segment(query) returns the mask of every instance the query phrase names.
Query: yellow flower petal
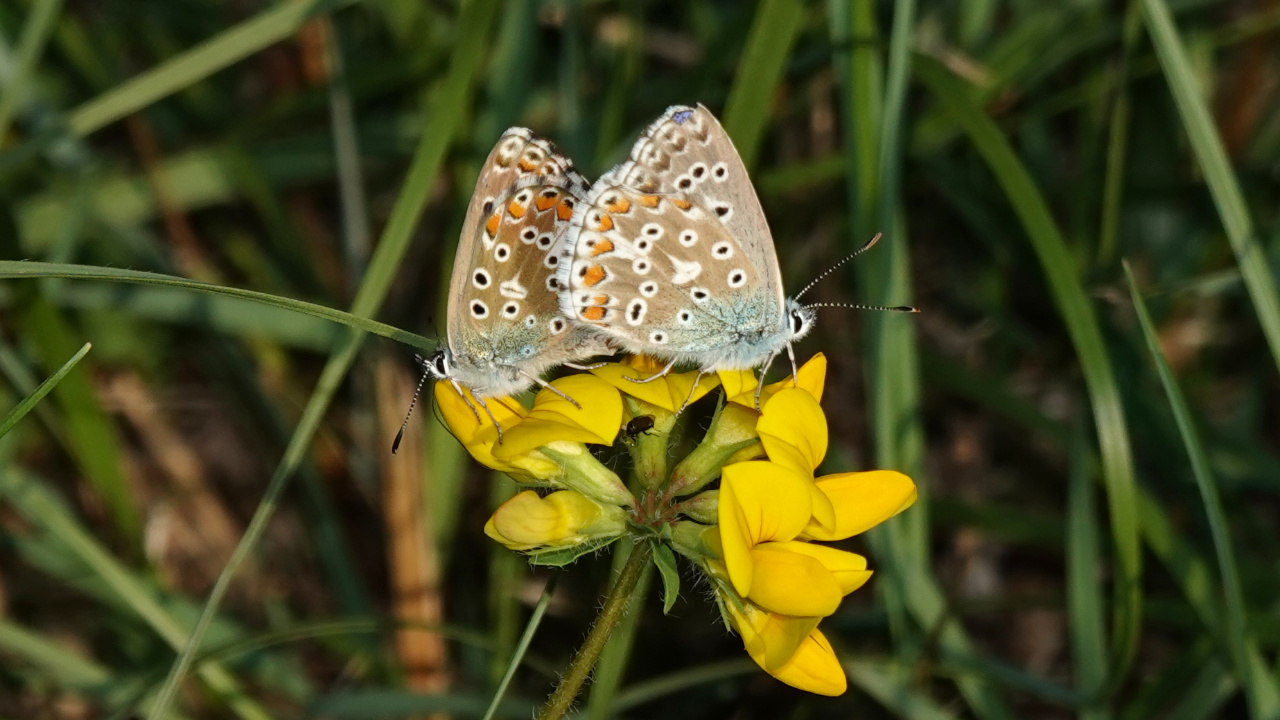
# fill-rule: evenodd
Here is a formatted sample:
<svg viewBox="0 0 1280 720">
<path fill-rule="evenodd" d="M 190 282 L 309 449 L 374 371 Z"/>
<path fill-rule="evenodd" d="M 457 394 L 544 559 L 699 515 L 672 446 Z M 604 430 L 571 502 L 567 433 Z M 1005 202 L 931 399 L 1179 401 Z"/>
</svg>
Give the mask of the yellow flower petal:
<svg viewBox="0 0 1280 720">
<path fill-rule="evenodd" d="M 760 543 L 775 540 L 792 540 L 809 522 L 812 515 L 812 483 L 805 477 L 770 462 L 752 461 L 727 466 L 723 470 L 719 499 L 718 516 L 724 559 L 732 583 L 739 594 L 745 597 L 752 584 L 751 548 Z"/>
<path fill-rule="evenodd" d="M 446 425 L 454 436 L 466 446 L 479 443 L 496 441 L 497 431 L 488 415 L 468 389 L 463 388 L 464 397 L 447 381 L 435 383 L 433 388 L 436 402 Z M 505 431 L 519 422 L 527 411 L 511 397 L 485 398 L 485 403 Z"/>
<path fill-rule="evenodd" d="M 818 353 L 797 370 L 794 386 L 790 374 L 782 380 L 765 386 L 761 393 L 760 400 L 762 407 L 772 395 L 780 390 L 791 387 L 798 387 L 808 391 L 820 402 L 824 388 L 826 365 L 825 355 Z M 755 390 L 758 383 L 755 372 L 751 369 L 742 371 L 721 371 L 719 375 L 728 401 L 755 409 Z"/>
<path fill-rule="evenodd" d="M 830 644 L 820 631 L 814 629 L 799 647 L 787 663 L 771 673 L 777 679 L 793 687 L 812 693 L 829 696 L 839 696 L 847 690 L 847 681 L 843 669 Z"/>
<path fill-rule="evenodd" d="M 599 537 L 620 534 L 625 531 L 625 515 L 622 509 L 601 505 L 576 492 L 570 491 L 558 491 L 543 497 L 532 491 L 524 491 L 513 497 L 497 509 L 485 526 L 485 534 L 513 550 L 524 551 L 538 548 L 571 546 Z"/>
<path fill-rule="evenodd" d="M 810 477 L 823 459 L 827 450 L 828 427 L 819 402 L 806 390 L 795 388 L 786 388 L 777 392 L 764 407 L 763 413 L 756 427 L 768 457 L 773 462 L 784 465 L 798 473 Z"/>
<path fill-rule="evenodd" d="M 761 547 L 767 547 L 774 551 L 806 556 L 821 564 L 838 585 L 841 597 L 850 593 L 865 584 L 872 574 L 867 568 L 866 558 L 860 555 L 817 544 L 796 541 L 770 543 Z"/>
<path fill-rule="evenodd" d="M 553 391 L 543 388 L 535 398 L 533 407 L 522 422 L 509 429 L 504 425 L 503 444 L 492 449 L 494 456 L 500 459 L 508 459 L 558 440 L 599 444 L 612 444 L 621 426 L 623 411 L 621 396 L 610 384 L 592 375 L 565 376 L 553 382 L 553 386 L 578 402 L 580 409 Z"/>
<path fill-rule="evenodd" d="M 753 576 L 746 598 L 767 611 L 793 616 L 830 616 L 837 609 L 844 593 L 834 574 L 828 570 L 820 560 L 810 555 L 791 551 L 789 546 L 807 543 L 764 543 L 753 547 L 750 554 Z"/>
<path fill-rule="evenodd" d="M 914 483 L 904 474 L 893 471 L 867 471 L 824 476 L 816 481 L 817 489 L 830 500 L 835 512 L 835 524 L 812 522 L 804 531 L 807 538 L 828 541 L 841 540 L 863 532 L 903 511 L 915 501 L 917 493 Z"/>
<path fill-rule="evenodd" d="M 627 364 L 609 363 L 590 372 L 626 394 L 662 408 L 673 413 L 684 404 L 687 397 L 691 403 L 702 397 L 719 385 L 715 375 L 704 375 L 690 399 L 690 391 L 698 372 L 671 373 L 659 379 L 643 383 L 634 382 L 631 378 L 642 379 L 658 374 L 663 365 L 653 368 L 653 362 L 647 359 L 631 361 Z"/>
<path fill-rule="evenodd" d="M 816 628 L 820 618 L 814 617 L 792 617 L 767 612 L 748 602 L 736 602 L 732 598 L 724 603 L 732 624 L 743 640 L 746 651 L 761 668 L 772 674 L 787 664 Z"/>
</svg>

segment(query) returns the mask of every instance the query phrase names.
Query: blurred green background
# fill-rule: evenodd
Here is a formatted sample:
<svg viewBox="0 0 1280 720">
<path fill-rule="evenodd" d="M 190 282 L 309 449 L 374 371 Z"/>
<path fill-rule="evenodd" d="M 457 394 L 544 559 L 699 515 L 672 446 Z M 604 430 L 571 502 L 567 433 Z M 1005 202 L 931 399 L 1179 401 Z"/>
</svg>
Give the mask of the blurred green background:
<svg viewBox="0 0 1280 720">
<path fill-rule="evenodd" d="M 869 554 L 878 575 L 823 626 L 847 665 L 851 691 L 833 700 L 796 693 L 754 668 L 691 576 L 671 617 L 652 596 L 622 630 L 579 708 L 589 718 L 1280 718 L 1280 461 L 1280 310 L 1274 278 L 1280 258 L 1280 3 L 1268 0 L 866 2 L 862 1 L 289 0 L 0 0 L 0 278 L 0 408 L 34 409 L 0 439 L 0 719 L 144 717 L 194 627 L 206 634 L 170 714 L 185 719 L 480 717 L 547 576 L 482 537 L 483 519 L 514 485 L 480 471 L 426 411 L 398 457 L 387 452 L 416 382 L 412 348 L 284 307 L 155 281 L 113 282 L 128 268 L 309 301 L 435 338 L 453 250 L 477 166 L 504 128 L 520 123 L 556 141 L 592 179 L 624 157 L 636 135 L 669 104 L 703 102 L 721 117 L 754 175 L 792 292 L 878 231 L 882 244 L 807 296 L 826 302 L 916 303 L 918 317 L 826 310 L 799 354 L 827 353 L 832 468 L 899 468 L 918 480 L 922 499 L 909 513 L 847 546 Z M 529 717 L 584 634 L 614 561 L 599 555 L 567 570 L 500 717 Z M 41 401 L 34 390 L 88 342 L 94 347 Z"/>
</svg>

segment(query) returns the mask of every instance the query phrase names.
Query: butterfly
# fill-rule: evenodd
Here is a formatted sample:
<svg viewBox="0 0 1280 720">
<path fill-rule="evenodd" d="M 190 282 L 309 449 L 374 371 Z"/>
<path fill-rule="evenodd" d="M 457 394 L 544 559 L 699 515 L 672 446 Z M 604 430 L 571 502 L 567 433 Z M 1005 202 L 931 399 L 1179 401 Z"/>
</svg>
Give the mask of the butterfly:
<svg viewBox="0 0 1280 720">
<path fill-rule="evenodd" d="M 646 130 L 632 148 L 629 160 L 600 177 L 573 213 L 558 273 L 562 311 L 577 322 L 596 327 L 628 352 L 658 357 L 669 362 L 652 380 L 667 374 L 678 363 L 697 365 L 700 374 L 720 370 L 766 369 L 784 348 L 796 367 L 791 344 L 807 335 L 814 325 L 814 308 L 784 297 L 779 263 L 768 224 L 745 167 L 728 134 L 706 107 L 672 106 Z"/>
<path fill-rule="evenodd" d="M 578 404 L 539 377 L 551 368 L 611 352 L 605 340 L 591 328 L 573 323 L 562 313 L 558 300 L 557 264 L 561 261 L 564 238 L 577 204 L 589 189 L 586 181 L 554 146 L 522 127 L 507 129 L 485 161 L 466 213 L 454 262 L 447 308 L 447 343 L 422 362 L 425 375 L 450 382 L 480 419 L 479 412 L 466 395 L 465 388 L 498 428 L 498 441 L 503 432 L 484 399 L 520 393 L 536 383 Z"/>
</svg>

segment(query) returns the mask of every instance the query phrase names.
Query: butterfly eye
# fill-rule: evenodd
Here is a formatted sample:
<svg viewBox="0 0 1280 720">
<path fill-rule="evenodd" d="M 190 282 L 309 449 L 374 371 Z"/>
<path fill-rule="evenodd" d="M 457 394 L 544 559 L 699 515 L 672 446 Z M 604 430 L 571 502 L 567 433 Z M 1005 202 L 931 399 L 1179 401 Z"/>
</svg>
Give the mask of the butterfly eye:
<svg viewBox="0 0 1280 720">
<path fill-rule="evenodd" d="M 433 370 L 437 377 L 447 377 L 449 374 L 447 359 L 444 353 L 442 352 L 435 357 Z"/>
<path fill-rule="evenodd" d="M 485 269 L 477 269 L 473 275 L 472 281 L 474 286 L 478 289 L 483 289 L 489 286 L 490 282 L 490 275 Z"/>
<path fill-rule="evenodd" d="M 485 319 L 488 315 L 488 309 L 486 304 L 479 300 L 473 300 L 471 304 L 471 314 L 477 319 Z"/>
<path fill-rule="evenodd" d="M 732 288 L 738 288 L 744 285 L 747 277 L 745 272 L 740 269 L 735 269 L 730 272 L 728 276 L 728 285 Z"/>
<path fill-rule="evenodd" d="M 805 322 L 803 317 L 797 312 L 791 312 L 791 329 L 793 335 L 799 335 L 804 328 Z"/>
</svg>

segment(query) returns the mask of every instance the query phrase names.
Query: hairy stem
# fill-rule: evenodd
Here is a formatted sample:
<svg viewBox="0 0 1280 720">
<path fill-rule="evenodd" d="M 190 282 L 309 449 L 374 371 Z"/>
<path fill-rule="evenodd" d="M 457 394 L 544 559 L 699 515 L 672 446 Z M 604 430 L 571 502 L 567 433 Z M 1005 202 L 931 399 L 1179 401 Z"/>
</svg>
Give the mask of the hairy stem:
<svg viewBox="0 0 1280 720">
<path fill-rule="evenodd" d="M 537 716 L 537 720 L 559 720 L 568 711 L 593 668 L 610 635 L 626 611 L 629 598 L 635 590 L 645 568 L 650 560 L 652 549 L 649 542 L 641 541 L 634 546 L 630 557 L 605 598 L 603 606 L 586 639 L 574 656 L 555 690 Z"/>
</svg>

